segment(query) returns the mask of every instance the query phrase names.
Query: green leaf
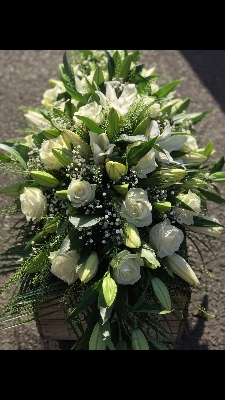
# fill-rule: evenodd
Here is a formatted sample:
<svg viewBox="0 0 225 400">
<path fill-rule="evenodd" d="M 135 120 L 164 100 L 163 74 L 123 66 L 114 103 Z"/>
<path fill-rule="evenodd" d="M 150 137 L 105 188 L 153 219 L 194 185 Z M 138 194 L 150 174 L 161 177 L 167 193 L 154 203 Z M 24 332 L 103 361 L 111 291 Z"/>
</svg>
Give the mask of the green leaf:
<svg viewBox="0 0 225 400">
<path fill-rule="evenodd" d="M 76 50 L 80 53 L 83 54 L 83 55 L 86 59 L 88 56 L 88 55 L 92 56 L 93 55 L 93 51 L 91 50 Z"/>
<path fill-rule="evenodd" d="M 190 103 L 190 98 L 188 98 L 184 100 L 179 106 L 178 108 L 177 106 L 176 113 L 177 114 L 178 114 L 185 110 L 188 106 Z M 176 105 L 175 106 L 176 108 Z"/>
<path fill-rule="evenodd" d="M 62 254 L 69 250 L 81 250 L 83 246 L 83 242 L 82 239 L 79 239 L 80 233 L 79 231 L 75 230 L 71 230 L 64 240 L 63 241 L 60 248 L 58 252 L 58 254 Z"/>
<path fill-rule="evenodd" d="M 0 153 L 0 162 L 3 163 L 7 163 L 11 161 L 11 157 L 9 157 L 9 156 L 2 153 Z"/>
<path fill-rule="evenodd" d="M 209 176 L 208 178 L 214 182 L 225 182 L 225 172 L 216 172 L 210 175 Z"/>
<path fill-rule="evenodd" d="M 181 80 L 175 80 L 163 86 L 153 95 L 157 97 L 158 98 L 168 97 L 166 96 L 181 82 L 183 81 Z"/>
<path fill-rule="evenodd" d="M 126 56 L 122 62 L 120 67 L 119 70 L 118 77 L 123 79 L 124 81 L 128 77 L 130 69 L 132 59 L 130 55 Z"/>
<path fill-rule="evenodd" d="M 105 51 L 106 56 L 108 59 L 108 69 L 109 81 L 111 81 L 114 75 L 115 69 L 115 62 L 114 60 L 108 52 L 109 51 Z"/>
<path fill-rule="evenodd" d="M 103 129 L 99 127 L 100 126 L 96 124 L 93 120 L 89 118 L 84 116 L 76 115 L 76 117 L 84 122 L 88 129 L 95 133 L 99 134 L 103 133 Z"/>
<path fill-rule="evenodd" d="M 56 233 L 57 231 L 57 236 L 61 236 L 64 231 L 65 231 L 69 224 L 69 220 L 67 219 L 63 219 L 65 218 L 61 219 L 58 223 L 57 229 Z"/>
<path fill-rule="evenodd" d="M 4 188 L 0 190 L 0 194 L 2 194 L 6 196 L 15 197 L 19 197 L 21 193 L 22 194 L 24 187 L 28 184 L 24 183 L 19 183 L 17 184 L 11 185 Z"/>
<path fill-rule="evenodd" d="M 102 279 L 93 284 L 90 288 L 88 288 L 83 297 L 81 301 L 68 315 L 65 320 L 65 322 L 69 322 L 71 321 L 82 312 L 92 305 L 97 298 L 99 293 L 100 288 L 101 290 Z"/>
<path fill-rule="evenodd" d="M 59 131 L 55 129 L 46 129 L 48 130 L 43 130 L 41 133 L 48 139 L 53 139 L 59 136 Z"/>
<path fill-rule="evenodd" d="M 20 144 L 13 143 L 7 142 L 2 142 L 4 143 L 0 143 L 0 148 L 8 152 L 14 156 L 25 169 L 26 169 L 27 166 L 26 163 L 28 161 L 29 157 L 28 153 L 30 152 L 30 148 L 24 145 Z"/>
<path fill-rule="evenodd" d="M 109 139 L 113 138 L 113 136 L 117 133 L 119 126 L 119 121 L 120 123 L 119 117 L 117 111 L 113 108 L 111 108 L 111 109 L 108 116 L 108 122 L 107 131 L 108 137 Z"/>
<path fill-rule="evenodd" d="M 215 193 L 199 187 L 198 190 L 207 200 L 212 201 L 218 204 L 225 205 L 225 200 Z"/>
<path fill-rule="evenodd" d="M 149 117 L 146 118 L 140 121 L 133 132 L 133 135 L 141 135 L 145 136 L 148 132 L 150 126 L 151 118 Z"/>
<path fill-rule="evenodd" d="M 210 141 L 206 146 L 202 154 L 208 158 L 211 154 L 213 152 L 213 148 L 212 141 Z"/>
<path fill-rule="evenodd" d="M 143 259 L 144 263 L 148 268 L 155 269 L 158 267 L 160 267 L 160 263 L 159 262 L 155 256 L 155 254 L 153 250 L 142 248 L 141 252 L 140 253 L 140 257 Z"/>
<path fill-rule="evenodd" d="M 144 178 L 139 181 L 138 186 L 139 186 L 144 189 L 151 188 L 149 187 L 159 186 L 161 184 L 165 183 L 165 180 L 161 179 L 160 179 L 157 177 L 152 177 L 150 178 Z"/>
<path fill-rule="evenodd" d="M 95 71 L 94 73 L 93 80 L 99 87 L 104 81 L 104 77 L 101 67 L 98 66 Z"/>
<path fill-rule="evenodd" d="M 223 225 L 221 225 L 221 224 L 209 219 L 209 221 L 207 218 L 203 218 L 199 216 L 193 216 L 194 223 L 193 226 L 200 227 L 213 227 L 217 226 L 219 227 L 223 227 Z"/>
<path fill-rule="evenodd" d="M 225 163 L 225 156 L 222 156 L 220 160 L 214 165 L 210 171 L 210 174 L 214 174 L 213 173 L 222 171 L 223 168 Z"/>
<path fill-rule="evenodd" d="M 146 142 L 144 142 L 138 145 L 131 148 L 127 156 L 127 160 L 129 167 L 135 166 L 152 148 L 156 141 L 158 136 L 156 136 L 156 137 Z"/>
<path fill-rule="evenodd" d="M 115 281 L 111 278 L 109 272 L 104 278 L 102 284 L 102 289 L 105 301 L 108 307 L 110 307 L 113 303 L 116 297 L 117 293 L 117 285 Z"/>
<path fill-rule="evenodd" d="M 92 96 L 92 100 L 98 103 L 99 105 L 100 99 L 99 101 L 99 97 L 95 91 L 97 90 L 97 87 L 94 87 L 94 83 L 92 81 L 92 85 L 89 81 L 86 77 L 86 76 L 84 77 L 87 85 L 90 91 Z"/>
<path fill-rule="evenodd" d="M 194 124 L 201 120 L 203 117 L 210 113 L 215 112 L 215 110 L 205 110 L 207 111 L 196 113 L 186 114 L 183 116 L 178 115 L 173 117 L 173 122 L 174 120 L 175 124 L 181 124 L 187 119 L 192 120 L 190 121 Z"/>
<path fill-rule="evenodd" d="M 115 350 L 127 350 L 127 345 L 126 340 L 125 342 L 122 338 L 117 344 L 115 348 Z"/>
<path fill-rule="evenodd" d="M 103 340 L 104 340 L 106 344 L 110 351 L 111 350 L 115 350 L 115 347 L 111 339 L 110 323 L 107 321 L 105 324 L 100 326 L 100 332 L 101 332 L 103 336 Z"/>
<path fill-rule="evenodd" d="M 82 103 L 87 104 L 88 101 L 87 101 L 86 97 L 81 94 L 77 91 L 73 89 L 65 83 L 64 84 L 65 88 L 68 93 L 69 93 L 72 98 Z"/>
<path fill-rule="evenodd" d="M 59 162 L 63 167 L 67 167 L 69 165 L 73 162 L 73 154 L 71 150 L 64 148 L 52 148 L 52 152 L 55 157 L 56 157 Z"/>
<path fill-rule="evenodd" d="M 93 226 L 99 223 L 99 220 L 100 222 L 102 218 L 101 217 L 97 217 L 92 215 L 78 215 L 75 217 L 69 217 L 69 221 L 77 228 L 81 228 Z"/>
<path fill-rule="evenodd" d="M 64 73 L 68 76 L 71 83 L 75 88 L 75 83 L 74 74 L 73 70 L 67 58 L 66 52 L 65 50 L 63 57 Z"/>
<path fill-rule="evenodd" d="M 146 332 L 145 331 L 145 335 L 148 340 L 159 350 L 169 350 L 169 348 L 161 342 L 158 340 L 154 338 Z"/>
<path fill-rule="evenodd" d="M 137 310 L 144 302 L 147 294 L 147 290 L 151 283 L 151 278 L 149 274 L 147 277 L 147 279 L 141 295 L 138 300 L 134 305 L 132 309 L 132 312 Z"/>
</svg>

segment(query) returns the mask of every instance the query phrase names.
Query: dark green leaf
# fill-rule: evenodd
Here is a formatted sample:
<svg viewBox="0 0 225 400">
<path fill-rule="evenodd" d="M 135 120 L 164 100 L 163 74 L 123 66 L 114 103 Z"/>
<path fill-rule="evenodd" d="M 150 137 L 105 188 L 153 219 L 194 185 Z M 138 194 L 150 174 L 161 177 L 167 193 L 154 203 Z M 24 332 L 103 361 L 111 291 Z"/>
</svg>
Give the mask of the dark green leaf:
<svg viewBox="0 0 225 400">
<path fill-rule="evenodd" d="M 3 163 L 7 163 L 11 161 L 11 157 L 9 157 L 9 156 L 2 153 L 0 153 L 0 162 Z"/>
<path fill-rule="evenodd" d="M 164 344 L 157 339 L 154 338 L 146 332 L 144 332 L 146 337 L 148 340 L 149 341 L 159 350 L 169 350 L 169 348 Z"/>
<path fill-rule="evenodd" d="M 139 145 L 132 147 L 129 151 L 129 152 L 127 156 L 127 160 L 129 167 L 131 167 L 137 165 L 138 162 L 151 150 L 157 139 L 157 135 L 156 137 L 146 142 L 144 142 Z"/>
<path fill-rule="evenodd" d="M 115 69 L 115 64 L 114 60 L 108 52 L 109 51 L 105 51 L 105 53 L 108 59 L 108 69 L 109 81 L 111 81 L 114 75 Z"/>
<path fill-rule="evenodd" d="M 172 118 L 176 125 L 177 124 L 182 124 L 186 119 L 191 120 L 192 123 L 194 124 L 201 120 L 203 117 L 212 112 L 215 112 L 215 110 L 205 110 L 207 111 L 196 113 L 186 114 L 182 116 L 178 115 L 177 115 Z"/>
<path fill-rule="evenodd" d="M 225 200 L 215 193 L 199 187 L 198 190 L 207 200 L 212 201 L 218 204 L 225 205 Z"/>
<path fill-rule="evenodd" d="M 221 225 L 221 224 L 209 219 L 200 217 L 201 216 L 193 216 L 194 223 L 193 226 L 200 227 L 213 227 L 217 226 L 219 227 L 223 227 L 223 225 Z"/>
<path fill-rule="evenodd" d="M 119 70 L 118 77 L 124 79 L 122 80 L 126 80 L 126 79 L 128 76 L 130 69 L 132 59 L 130 55 L 129 55 L 125 57 L 120 66 Z"/>
<path fill-rule="evenodd" d="M 176 110 L 176 114 L 178 114 L 185 110 L 188 106 L 190 102 L 190 98 L 188 98 L 184 100 Z"/>
<path fill-rule="evenodd" d="M 80 53 L 83 54 L 83 55 L 86 59 L 88 55 L 92 56 L 93 55 L 93 51 L 91 50 L 76 50 Z"/>
<path fill-rule="evenodd" d="M 98 66 L 95 71 L 94 73 L 93 80 L 99 87 L 104 81 L 104 77 L 101 67 Z"/>
<path fill-rule="evenodd" d="M 75 86 L 75 82 L 73 70 L 67 58 L 66 51 L 65 51 L 63 56 L 64 72 L 69 78 L 70 81 L 73 86 L 74 88 Z"/>
<path fill-rule="evenodd" d="M 158 98 L 162 98 L 167 97 L 168 94 L 181 82 L 183 81 L 181 80 L 175 80 L 163 86 L 153 95 L 157 97 Z"/>
<path fill-rule="evenodd" d="M 117 111 L 113 108 L 111 108 L 111 109 L 108 116 L 108 123 L 107 132 L 109 139 L 113 138 L 113 136 L 117 133 L 119 126 L 119 121 L 120 123 L 119 117 Z"/>
<path fill-rule="evenodd" d="M 225 156 L 222 156 L 220 160 L 214 165 L 210 171 L 210 174 L 214 174 L 213 173 L 222 171 L 223 168 L 225 163 Z"/>
<path fill-rule="evenodd" d="M 84 116 L 76 115 L 77 118 L 83 121 L 89 130 L 95 133 L 99 134 L 103 133 L 103 129 L 98 126 L 100 125 L 98 125 L 91 119 Z"/>
<path fill-rule="evenodd" d="M 8 152 L 14 156 L 20 163 L 25 169 L 26 167 L 26 162 L 28 161 L 29 157 L 28 153 L 30 152 L 30 148 L 24 145 L 20 144 L 13 143 L 7 142 L 2 142 L 4 143 L 0 143 L 0 148 Z"/>
<path fill-rule="evenodd" d="M 94 303 L 98 296 L 99 292 L 99 291 L 101 288 L 102 280 L 100 280 L 96 282 L 89 288 L 88 288 L 83 297 L 81 301 L 68 315 L 65 320 L 65 322 L 69 322 L 71 321 L 82 312 L 84 311 Z"/>
<path fill-rule="evenodd" d="M 133 135 L 141 135 L 146 136 L 146 135 L 148 132 L 150 125 L 151 120 L 150 117 L 148 117 L 140 121 L 136 127 L 133 132 Z"/>
<path fill-rule="evenodd" d="M 57 236 L 61 236 L 61 235 L 66 229 L 69 224 L 69 222 L 68 218 L 64 219 L 64 218 L 60 220 L 57 227 Z"/>
<path fill-rule="evenodd" d="M 79 239 L 80 235 L 81 235 L 79 231 L 75 230 L 72 229 L 63 241 L 60 248 L 58 253 L 61 254 L 66 253 L 64 252 L 71 250 L 75 250 L 77 251 L 83 248 L 83 243 L 82 239 Z"/>
<path fill-rule="evenodd" d="M 65 83 L 64 84 L 65 88 L 68 93 L 69 93 L 72 98 L 82 103 L 87 104 L 87 98 L 74 89 L 73 89 Z"/>
</svg>

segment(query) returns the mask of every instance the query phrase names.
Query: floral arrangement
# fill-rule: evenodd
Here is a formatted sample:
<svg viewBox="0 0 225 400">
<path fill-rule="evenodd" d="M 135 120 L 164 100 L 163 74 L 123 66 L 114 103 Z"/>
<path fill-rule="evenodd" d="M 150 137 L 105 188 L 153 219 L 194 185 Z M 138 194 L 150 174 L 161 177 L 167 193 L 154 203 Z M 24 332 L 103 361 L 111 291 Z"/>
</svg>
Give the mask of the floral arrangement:
<svg viewBox="0 0 225 400">
<path fill-rule="evenodd" d="M 0 170 L 14 173 L 20 177 L 15 184 L 5 187 L 0 193 L 13 199 L 12 203 L 2 208 L 1 218 L 17 214 L 22 218 L 14 226 L 14 232 L 18 232 L 15 246 L 5 252 L 2 271 L 12 273 L 0 293 L 14 287 L 10 302 L 0 309 L 1 330 L 36 319 L 34 309 L 44 310 L 45 300 L 56 299 L 65 313 L 65 323 L 69 332 L 75 333 L 77 338 L 71 349 L 94 350 L 153 350 L 170 349 L 175 344 L 168 325 L 163 326 L 161 320 L 166 321 L 169 314 L 175 314 L 173 298 L 183 298 L 200 284 L 195 267 L 189 264 L 186 238 L 195 234 L 219 240 L 223 225 L 207 211 L 207 201 L 224 204 L 216 182 L 225 182 L 224 157 L 213 164 L 209 158 L 215 152 L 211 141 L 203 148 L 198 148 L 195 124 L 213 110 L 194 113 L 186 113 L 190 100 L 177 98 L 174 89 L 182 80 L 176 80 L 163 85 L 156 84 L 160 76 L 155 74 L 155 67 L 147 70 L 139 61 L 142 51 L 110 50 L 75 50 L 63 55 L 63 62 L 58 66 L 59 80 L 50 79 L 39 108 L 23 107 L 27 126 L 20 137 L 0 144 Z"/>
</svg>

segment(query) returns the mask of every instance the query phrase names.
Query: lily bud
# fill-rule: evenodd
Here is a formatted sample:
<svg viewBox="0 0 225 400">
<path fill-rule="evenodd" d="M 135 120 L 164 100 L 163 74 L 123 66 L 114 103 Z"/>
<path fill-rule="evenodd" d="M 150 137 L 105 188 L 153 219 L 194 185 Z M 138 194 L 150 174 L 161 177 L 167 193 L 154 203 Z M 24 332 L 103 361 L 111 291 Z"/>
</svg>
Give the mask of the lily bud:
<svg viewBox="0 0 225 400">
<path fill-rule="evenodd" d="M 118 162 L 108 161 L 105 165 L 108 176 L 114 181 L 116 181 L 120 179 L 126 172 L 126 166 Z"/>
<path fill-rule="evenodd" d="M 152 174 L 152 177 L 157 177 L 161 179 L 164 179 L 169 182 L 161 185 L 158 185 L 162 188 L 165 188 L 172 185 L 176 182 L 181 180 L 185 177 L 187 173 L 186 170 L 182 169 L 175 168 L 173 169 L 161 170 L 156 172 Z"/>
<path fill-rule="evenodd" d="M 207 157 L 196 152 L 190 152 L 182 156 L 177 159 L 173 159 L 176 161 L 181 160 L 184 164 L 188 164 L 190 166 L 197 166 L 203 163 L 207 160 Z"/>
<path fill-rule="evenodd" d="M 122 240 L 124 245 L 130 248 L 139 248 L 141 245 L 141 241 L 138 230 L 135 226 L 130 223 L 127 223 L 129 224 L 125 226 L 123 231 L 124 235 Z"/>
<path fill-rule="evenodd" d="M 50 174 L 42 171 L 31 171 L 31 176 L 37 184 L 48 187 L 56 187 L 60 182 L 59 180 Z"/>
<path fill-rule="evenodd" d="M 153 203 L 153 207 L 155 207 L 159 212 L 164 213 L 170 210 L 171 208 L 171 203 L 167 201 L 158 201 L 160 202 L 155 202 Z"/>
<path fill-rule="evenodd" d="M 97 271 L 99 262 L 98 256 L 96 252 L 92 252 L 90 256 L 87 259 L 81 266 L 78 270 L 77 272 L 81 282 L 86 283 L 91 279 L 93 278 Z"/>
<path fill-rule="evenodd" d="M 63 130 L 61 134 L 69 150 L 70 149 L 71 151 L 71 144 L 73 144 L 74 148 L 78 148 L 80 155 L 85 158 L 89 157 L 91 154 L 91 148 L 80 136 L 73 132 L 69 130 Z"/>
<path fill-rule="evenodd" d="M 183 187 L 186 189 L 190 189 L 198 187 L 202 187 L 203 188 L 208 186 L 207 182 L 204 181 L 200 179 L 196 178 L 191 178 L 187 179 L 183 184 Z"/>
<path fill-rule="evenodd" d="M 166 256 L 166 261 L 167 261 L 172 272 L 173 272 L 179 276 L 191 285 L 196 286 L 200 284 L 199 280 L 190 266 L 186 261 L 186 260 L 176 253 L 172 254 L 174 255 Z"/>
</svg>

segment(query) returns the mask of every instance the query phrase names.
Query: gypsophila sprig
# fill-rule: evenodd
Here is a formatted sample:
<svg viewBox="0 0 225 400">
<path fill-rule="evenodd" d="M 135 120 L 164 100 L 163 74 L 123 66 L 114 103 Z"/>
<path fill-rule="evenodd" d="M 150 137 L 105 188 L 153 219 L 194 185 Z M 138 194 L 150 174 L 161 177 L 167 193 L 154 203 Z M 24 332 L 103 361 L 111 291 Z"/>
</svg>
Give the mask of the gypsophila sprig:
<svg viewBox="0 0 225 400">
<path fill-rule="evenodd" d="M 94 350 L 157 350 L 174 348 L 175 340 L 167 324 L 162 323 L 171 314 L 177 317 L 180 305 L 174 313 L 174 298 L 189 301 L 192 289 L 200 285 L 200 273 L 208 272 L 203 265 L 199 268 L 189 262 L 186 236 L 198 246 L 199 237 L 211 237 L 218 240 L 224 227 L 207 209 L 208 200 L 224 206 L 225 201 L 220 197 L 217 182 L 225 182 L 224 157 L 213 164 L 210 158 L 214 151 L 211 141 L 203 148 L 198 147 L 195 124 L 214 110 L 188 114 L 189 99 L 176 98 L 176 85 L 183 83 L 180 79 L 158 86 L 154 67 L 147 70 L 138 62 L 142 51 L 112 50 L 71 50 L 69 58 L 64 52 L 63 61 L 58 67 L 59 79 L 49 79 L 49 87 L 43 94 L 39 108 L 22 107 L 27 124 L 24 137 L 0 144 L 0 149 L 9 154 L 0 153 L 0 171 L 17 172 L 20 181 L 1 190 L 0 194 L 15 198 L 13 205 L 2 209 L 1 217 L 22 213 L 25 225 L 20 227 L 18 244 L 15 248 L 14 274 L 1 290 L 2 294 L 13 285 L 17 286 L 10 302 L 0 310 L 1 330 L 9 327 L 9 320 L 16 321 L 10 326 L 27 322 L 26 316 L 41 309 L 46 300 L 54 300 L 64 312 L 67 329 L 76 339 L 71 349 Z M 11 262 L 13 253 L 7 252 Z"/>
</svg>

